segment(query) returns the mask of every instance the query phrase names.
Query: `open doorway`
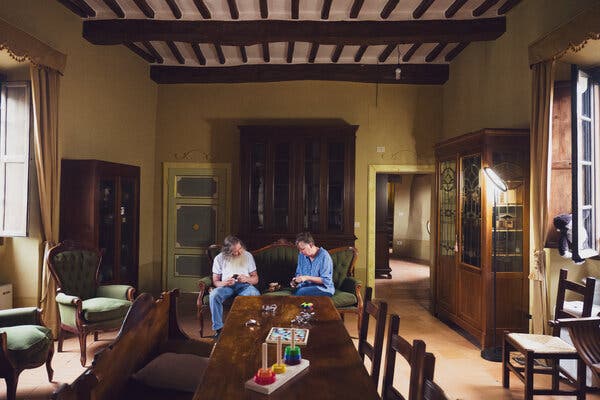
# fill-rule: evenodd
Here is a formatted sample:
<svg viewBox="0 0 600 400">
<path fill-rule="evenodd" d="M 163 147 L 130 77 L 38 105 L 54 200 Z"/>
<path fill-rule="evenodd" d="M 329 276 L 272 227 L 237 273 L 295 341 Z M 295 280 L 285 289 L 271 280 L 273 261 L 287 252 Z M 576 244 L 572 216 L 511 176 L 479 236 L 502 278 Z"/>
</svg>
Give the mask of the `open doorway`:
<svg viewBox="0 0 600 400">
<path fill-rule="evenodd" d="M 432 189 L 434 183 L 432 174 L 412 173 L 376 173 L 375 246 L 375 272 L 377 297 L 390 300 L 394 298 L 406 300 L 411 299 L 428 309 L 430 300 L 430 250 L 431 230 L 430 226 Z"/>
</svg>

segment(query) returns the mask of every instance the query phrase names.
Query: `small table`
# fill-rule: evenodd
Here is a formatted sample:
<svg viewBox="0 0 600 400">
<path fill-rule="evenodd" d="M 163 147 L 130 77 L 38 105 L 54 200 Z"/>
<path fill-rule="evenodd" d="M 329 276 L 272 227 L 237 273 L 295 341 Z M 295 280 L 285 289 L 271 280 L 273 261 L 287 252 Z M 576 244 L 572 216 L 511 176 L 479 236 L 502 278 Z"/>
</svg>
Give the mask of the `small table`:
<svg viewBox="0 0 600 400">
<path fill-rule="evenodd" d="M 375 385 L 368 374 L 348 333 L 331 299 L 327 297 L 302 297 L 288 296 L 280 297 L 264 296 L 238 296 L 235 300 L 226 320 L 219 340 L 212 354 L 202 382 L 194 396 L 194 400 L 211 399 L 310 399 L 358 399 L 362 400 L 379 399 Z M 261 364 L 261 346 L 272 326 L 289 327 L 291 320 L 301 312 L 299 305 L 304 302 L 314 303 L 315 319 L 311 323 L 308 344 L 301 347 L 302 357 L 311 361 L 307 372 L 302 374 L 268 396 L 244 388 L 244 383 L 254 375 Z M 262 312 L 262 305 L 277 304 L 277 309 L 274 314 Z M 274 364 L 276 356 L 274 344 L 269 346 L 269 365 Z M 244 324 L 250 319 L 256 319 L 261 325 L 256 327 L 248 327 Z"/>
</svg>

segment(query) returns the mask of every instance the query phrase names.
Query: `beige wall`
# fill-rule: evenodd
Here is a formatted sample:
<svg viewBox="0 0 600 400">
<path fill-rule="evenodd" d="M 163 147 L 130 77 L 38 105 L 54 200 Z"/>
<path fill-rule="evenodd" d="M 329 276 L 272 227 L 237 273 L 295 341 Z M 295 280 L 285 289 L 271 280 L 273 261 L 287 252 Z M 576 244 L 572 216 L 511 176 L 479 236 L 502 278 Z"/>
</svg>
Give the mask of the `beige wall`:
<svg viewBox="0 0 600 400">
<path fill-rule="evenodd" d="M 498 41 L 471 44 L 455 59 L 450 68 L 450 78 L 444 88 L 444 112 L 443 123 L 444 137 L 452 137 L 483 128 L 528 128 L 530 124 L 530 107 L 531 75 L 528 63 L 528 45 L 560 25 L 566 22 L 576 14 L 597 2 L 593 0 L 528 0 L 517 5 L 507 18 L 507 31 Z M 576 266 L 568 260 L 561 259 L 556 250 L 551 250 L 548 278 L 552 311 L 554 306 L 557 288 L 558 270 L 562 267 L 568 267 L 571 276 L 583 277 L 586 273 L 600 276 L 600 262 L 588 260 L 583 267 Z"/>
<path fill-rule="evenodd" d="M 59 115 L 59 150 L 63 158 L 93 158 L 141 166 L 140 253 L 140 289 L 149 285 L 148 277 L 152 267 L 152 234 L 154 230 L 153 211 L 155 124 L 157 100 L 157 86 L 149 78 L 147 63 L 123 47 L 104 47 L 91 45 L 81 37 L 82 24 L 80 18 L 55 1 L 20 0 L 0 2 L 0 17 L 16 27 L 38 38 L 67 56 L 67 65 L 60 84 Z M 0 280 L 15 282 L 15 305 L 33 305 L 38 295 L 41 259 L 38 255 L 42 243 L 38 233 L 30 238 L 14 238 L 0 253 L 0 270 L 9 272 L 0 276 Z M 39 219 L 32 219 L 32 232 L 39 232 Z"/>
<path fill-rule="evenodd" d="M 433 164 L 432 146 L 441 136 L 441 119 L 430 117 L 442 113 L 441 86 L 380 85 L 368 84 L 308 81 L 258 84 L 163 85 L 159 87 L 157 125 L 156 171 L 159 175 L 162 162 L 177 161 L 176 156 L 187 151 L 192 151 L 186 161 L 207 162 L 207 157 L 214 162 L 232 162 L 233 182 L 239 182 L 239 134 L 236 126 L 246 124 L 346 124 L 360 125 L 357 134 L 355 219 L 361 226 L 355 230 L 359 252 L 357 276 L 366 283 L 367 178 L 369 164 Z M 239 188 L 234 185 L 233 191 L 232 230 L 237 231 L 239 224 L 239 208 L 235 206 L 239 197 Z M 161 236 L 160 229 L 155 229 L 155 259 L 159 261 Z M 161 210 L 158 206 L 155 210 L 155 226 L 160 226 Z M 160 205 L 161 188 L 157 187 L 154 200 Z M 386 150 L 383 154 L 376 152 L 376 146 L 385 146 Z"/>
</svg>

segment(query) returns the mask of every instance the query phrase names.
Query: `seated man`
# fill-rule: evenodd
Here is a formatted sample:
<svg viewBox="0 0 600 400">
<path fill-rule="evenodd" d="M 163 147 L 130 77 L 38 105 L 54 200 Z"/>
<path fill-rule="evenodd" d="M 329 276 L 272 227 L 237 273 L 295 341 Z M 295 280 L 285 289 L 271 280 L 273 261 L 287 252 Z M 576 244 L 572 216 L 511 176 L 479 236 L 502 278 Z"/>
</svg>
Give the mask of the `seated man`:
<svg viewBox="0 0 600 400">
<path fill-rule="evenodd" d="M 300 296 L 333 296 L 334 292 L 334 285 L 332 280 L 333 268 L 332 258 L 324 248 L 315 246 L 314 240 L 311 234 L 306 231 L 297 235 L 295 243 L 300 253 L 298 257 L 298 261 L 296 275 L 292 280 L 290 284 L 294 290 L 293 295 Z"/>
<path fill-rule="evenodd" d="M 212 316 L 212 327 L 215 332 L 214 338 L 218 340 L 223 324 L 223 302 L 227 299 L 238 295 L 243 296 L 256 296 L 260 295 L 259 291 L 253 286 L 258 283 L 259 278 L 256 270 L 256 266 L 252 254 L 244 249 L 243 244 L 240 239 L 234 236 L 227 236 L 224 241 L 221 253 L 215 257 L 212 270 L 213 274 L 212 280 L 215 287 L 210 293 L 209 300 L 209 304 Z"/>
</svg>

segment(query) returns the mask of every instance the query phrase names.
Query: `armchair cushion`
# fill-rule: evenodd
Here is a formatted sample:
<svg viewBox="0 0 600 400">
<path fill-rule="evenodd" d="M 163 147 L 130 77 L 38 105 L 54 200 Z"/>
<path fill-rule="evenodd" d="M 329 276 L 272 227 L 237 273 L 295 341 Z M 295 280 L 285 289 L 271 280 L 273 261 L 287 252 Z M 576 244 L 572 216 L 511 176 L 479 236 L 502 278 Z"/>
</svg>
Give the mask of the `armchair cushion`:
<svg viewBox="0 0 600 400">
<path fill-rule="evenodd" d="M 204 373 L 208 364 L 209 357 L 202 357 L 192 354 L 181 354 L 168 352 L 160 354 L 132 376 L 134 379 L 152 387 L 175 390 L 194 393 L 201 382 Z"/>
<path fill-rule="evenodd" d="M 355 294 L 342 291 L 336 289 L 334 295 L 332 296 L 332 300 L 336 308 L 343 308 L 345 307 L 356 306 L 358 300 Z"/>
<path fill-rule="evenodd" d="M 96 252 L 80 249 L 82 250 L 73 250 L 60 252 L 54 256 L 52 261 L 54 268 L 59 274 L 60 281 L 62 285 L 61 289 L 64 293 L 77 295 L 83 300 L 96 296 L 96 275 L 99 262 L 99 256 Z"/>
<path fill-rule="evenodd" d="M 7 339 L 7 347 L 16 365 L 21 366 L 36 364 L 41 364 L 46 360 L 49 346 L 52 345 L 52 334 L 50 330 L 44 326 L 34 325 L 20 325 L 16 326 L 0 328 L 0 333 L 6 333 Z"/>
<path fill-rule="evenodd" d="M 95 298 L 87 299 L 82 302 L 83 315 L 85 320 L 92 323 L 100 322 L 118 319 L 123 319 L 127 313 L 131 305 L 131 301 L 102 297 L 97 297 Z"/>
</svg>

